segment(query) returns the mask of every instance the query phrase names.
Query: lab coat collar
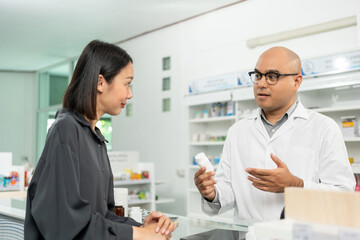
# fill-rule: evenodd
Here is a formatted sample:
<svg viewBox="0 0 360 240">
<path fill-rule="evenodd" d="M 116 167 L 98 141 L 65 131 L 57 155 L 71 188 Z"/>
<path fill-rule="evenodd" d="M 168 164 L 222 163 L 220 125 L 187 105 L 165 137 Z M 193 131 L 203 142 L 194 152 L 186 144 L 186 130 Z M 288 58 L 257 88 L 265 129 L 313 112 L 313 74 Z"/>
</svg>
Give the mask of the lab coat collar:
<svg viewBox="0 0 360 240">
<path fill-rule="evenodd" d="M 302 118 L 307 120 L 309 118 L 309 114 L 307 110 L 298 99 L 298 105 L 291 116 L 289 116 L 293 119 L 298 118 Z"/>
<path fill-rule="evenodd" d="M 307 120 L 309 116 L 307 110 L 302 104 L 298 99 L 298 104 L 296 108 L 289 118 L 295 119 L 296 118 L 303 118 Z M 261 110 L 259 107 L 257 110 L 252 112 L 247 118 L 250 119 L 260 119 L 261 121 L 261 115 L 260 114 Z"/>
<path fill-rule="evenodd" d="M 294 127 L 294 120 L 297 118 L 302 118 L 307 120 L 308 118 L 308 113 L 307 111 L 300 101 L 299 101 L 297 106 L 296 107 L 296 108 L 289 118 L 274 134 L 271 138 L 269 136 L 261 119 L 260 109 L 257 109 L 259 110 L 253 112 L 253 114 L 249 115 L 248 118 L 250 120 L 255 120 L 255 126 L 258 132 L 266 139 L 270 141 L 272 141 L 276 139 L 276 138 Z"/>
</svg>

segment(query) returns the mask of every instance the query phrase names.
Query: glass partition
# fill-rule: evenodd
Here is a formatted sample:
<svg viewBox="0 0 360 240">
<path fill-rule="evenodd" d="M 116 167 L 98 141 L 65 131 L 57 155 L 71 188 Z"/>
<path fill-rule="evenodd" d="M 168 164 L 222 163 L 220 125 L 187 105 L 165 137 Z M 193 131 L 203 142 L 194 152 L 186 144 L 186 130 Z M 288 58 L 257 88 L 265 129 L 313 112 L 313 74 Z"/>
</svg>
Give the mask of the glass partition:
<svg viewBox="0 0 360 240">
<path fill-rule="evenodd" d="M 70 65 L 72 67 L 69 62 L 61 65 L 39 72 L 39 108 L 43 108 L 62 104 L 63 95 L 67 86 L 68 86 L 70 75 Z"/>
</svg>

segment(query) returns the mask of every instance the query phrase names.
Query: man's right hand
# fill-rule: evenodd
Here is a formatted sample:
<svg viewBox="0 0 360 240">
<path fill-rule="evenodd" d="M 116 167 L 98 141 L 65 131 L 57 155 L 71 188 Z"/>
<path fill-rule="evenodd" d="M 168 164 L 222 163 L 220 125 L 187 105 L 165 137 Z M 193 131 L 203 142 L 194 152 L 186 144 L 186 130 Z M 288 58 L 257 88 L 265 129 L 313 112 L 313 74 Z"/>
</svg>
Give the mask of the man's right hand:
<svg viewBox="0 0 360 240">
<path fill-rule="evenodd" d="M 215 186 L 216 182 L 213 177 L 215 175 L 215 171 L 205 172 L 206 169 L 207 168 L 203 167 L 195 173 L 194 180 L 195 184 L 199 191 L 202 196 L 209 201 L 213 201 L 215 197 Z"/>
</svg>

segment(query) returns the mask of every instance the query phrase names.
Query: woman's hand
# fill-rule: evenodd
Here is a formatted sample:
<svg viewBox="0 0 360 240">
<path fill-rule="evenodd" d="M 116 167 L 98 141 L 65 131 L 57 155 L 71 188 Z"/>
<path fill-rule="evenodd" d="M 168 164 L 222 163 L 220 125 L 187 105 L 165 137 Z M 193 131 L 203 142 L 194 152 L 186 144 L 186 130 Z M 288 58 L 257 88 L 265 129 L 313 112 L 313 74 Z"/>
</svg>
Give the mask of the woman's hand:
<svg viewBox="0 0 360 240">
<path fill-rule="evenodd" d="M 160 212 L 152 212 L 145 218 L 144 223 L 144 227 L 145 227 L 150 224 L 156 223 L 156 227 L 155 232 L 157 233 L 159 232 L 168 236 L 176 229 L 177 225 L 177 224 L 173 222 L 165 215 Z"/>
<path fill-rule="evenodd" d="M 157 223 L 150 223 L 145 226 L 137 227 L 133 226 L 133 240 L 141 240 L 145 239 L 150 240 L 169 240 L 172 236 L 172 234 L 167 235 L 155 232 L 156 224 Z"/>
</svg>

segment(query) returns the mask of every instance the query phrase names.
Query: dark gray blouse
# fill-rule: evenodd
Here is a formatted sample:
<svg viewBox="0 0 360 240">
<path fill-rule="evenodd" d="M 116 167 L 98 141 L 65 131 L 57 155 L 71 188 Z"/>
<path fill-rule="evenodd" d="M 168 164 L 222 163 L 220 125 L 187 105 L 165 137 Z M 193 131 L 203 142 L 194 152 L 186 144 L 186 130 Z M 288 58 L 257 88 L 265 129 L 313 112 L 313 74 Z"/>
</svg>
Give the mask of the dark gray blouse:
<svg viewBox="0 0 360 240">
<path fill-rule="evenodd" d="M 49 130 L 46 141 L 45 146 L 28 189 L 25 223 L 24 229 L 25 239 L 131 239 L 133 234 L 132 227 L 142 225 L 129 218 L 119 217 L 114 214 L 114 203 L 113 178 L 105 143 L 105 139 L 98 128 L 95 133 L 89 123 L 81 114 L 64 109 L 60 109 L 56 115 L 56 120 Z"/>
</svg>

